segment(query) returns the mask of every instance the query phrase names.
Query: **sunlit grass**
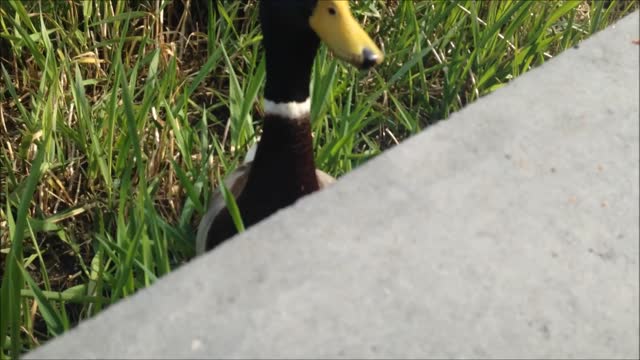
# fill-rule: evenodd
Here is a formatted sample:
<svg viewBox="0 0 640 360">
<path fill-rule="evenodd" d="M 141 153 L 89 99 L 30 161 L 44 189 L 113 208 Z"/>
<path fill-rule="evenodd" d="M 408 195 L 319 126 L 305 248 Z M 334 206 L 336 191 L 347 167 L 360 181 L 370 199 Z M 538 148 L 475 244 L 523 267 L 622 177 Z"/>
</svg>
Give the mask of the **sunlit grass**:
<svg viewBox="0 0 640 360">
<path fill-rule="evenodd" d="M 0 310 L 0 357 L 15 356 L 33 348 L 134 292 L 149 285 L 194 256 L 194 226 L 202 215 L 210 192 L 223 176 L 238 165 L 260 131 L 260 99 L 265 73 L 255 2 L 230 2 L 207 9 L 208 1 L 192 1 L 191 12 L 184 12 L 180 1 L 44 1 L 0 1 L 0 189 L 0 276 L 2 280 Z M 334 60 L 324 47 L 320 49 L 314 69 L 312 89 L 312 111 L 315 153 L 318 167 L 338 178 L 389 148 L 530 70 L 637 8 L 634 1 L 455 1 L 396 1 L 378 0 L 353 3 L 354 12 L 387 53 L 384 65 L 366 74 Z"/>
</svg>

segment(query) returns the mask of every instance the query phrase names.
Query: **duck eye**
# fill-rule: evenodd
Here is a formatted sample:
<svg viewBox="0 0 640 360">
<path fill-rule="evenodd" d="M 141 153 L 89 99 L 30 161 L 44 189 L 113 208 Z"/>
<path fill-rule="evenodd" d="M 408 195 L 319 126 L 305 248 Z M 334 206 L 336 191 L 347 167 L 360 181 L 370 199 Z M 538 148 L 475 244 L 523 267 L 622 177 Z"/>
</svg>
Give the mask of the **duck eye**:
<svg viewBox="0 0 640 360">
<path fill-rule="evenodd" d="M 329 10 L 328 11 L 330 15 L 336 15 L 336 11 L 335 8 L 331 7 L 327 9 Z"/>
</svg>

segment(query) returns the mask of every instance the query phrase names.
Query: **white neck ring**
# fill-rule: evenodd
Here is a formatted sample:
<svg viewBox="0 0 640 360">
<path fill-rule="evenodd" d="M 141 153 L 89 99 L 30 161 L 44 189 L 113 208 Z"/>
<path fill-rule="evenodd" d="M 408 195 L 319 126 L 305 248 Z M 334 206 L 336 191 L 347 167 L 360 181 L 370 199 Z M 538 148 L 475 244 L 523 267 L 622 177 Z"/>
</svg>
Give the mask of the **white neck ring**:
<svg viewBox="0 0 640 360">
<path fill-rule="evenodd" d="M 311 106 L 310 98 L 308 98 L 303 102 L 285 102 L 277 103 L 267 99 L 264 99 L 264 109 L 265 115 L 273 115 L 285 118 L 292 119 L 299 119 L 308 116 L 310 113 L 310 104 Z"/>
</svg>

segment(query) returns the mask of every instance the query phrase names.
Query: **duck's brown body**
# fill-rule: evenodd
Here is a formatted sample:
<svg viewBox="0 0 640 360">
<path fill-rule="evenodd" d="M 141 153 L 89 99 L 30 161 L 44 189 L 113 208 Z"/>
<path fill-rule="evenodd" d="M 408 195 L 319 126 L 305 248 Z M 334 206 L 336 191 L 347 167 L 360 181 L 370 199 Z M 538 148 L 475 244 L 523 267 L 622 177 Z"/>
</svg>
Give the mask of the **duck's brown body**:
<svg viewBox="0 0 640 360">
<path fill-rule="evenodd" d="M 244 164 L 233 172 L 225 181 L 225 185 L 235 197 L 245 227 L 253 225 L 280 209 L 290 205 L 303 196 L 327 186 L 335 180 L 330 176 L 315 168 L 309 118 L 290 119 L 277 116 L 267 116 L 264 120 L 263 134 L 253 161 Z M 218 189 L 212 196 L 208 213 L 203 217 L 198 232 L 197 249 L 199 253 L 213 248 L 238 232 L 226 207 L 221 193 Z"/>
</svg>

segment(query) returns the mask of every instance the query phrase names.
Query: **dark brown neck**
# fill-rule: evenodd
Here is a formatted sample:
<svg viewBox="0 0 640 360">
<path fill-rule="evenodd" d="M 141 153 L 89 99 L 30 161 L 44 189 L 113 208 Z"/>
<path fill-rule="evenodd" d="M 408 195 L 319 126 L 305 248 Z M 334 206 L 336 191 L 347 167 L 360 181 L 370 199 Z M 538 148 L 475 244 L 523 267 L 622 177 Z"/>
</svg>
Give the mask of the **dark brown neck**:
<svg viewBox="0 0 640 360">
<path fill-rule="evenodd" d="M 264 120 L 263 133 L 256 152 L 245 187 L 240 196 L 236 199 L 245 227 L 251 226 L 279 210 L 292 204 L 300 198 L 319 189 L 319 185 L 315 171 L 310 124 L 309 118 L 304 119 L 292 120 L 274 116 L 266 116 Z M 214 220 L 208 232 L 207 237 L 206 250 L 212 249 L 236 233 L 236 228 L 226 207 Z"/>
<path fill-rule="evenodd" d="M 279 206 L 288 206 L 300 197 L 315 191 L 319 188 L 315 170 L 310 120 L 306 118 L 293 120 L 267 114 L 264 119 L 263 132 L 259 143 L 245 190 L 251 192 L 255 191 L 263 193 L 270 193 L 275 198 L 282 199 L 283 204 Z"/>
</svg>

